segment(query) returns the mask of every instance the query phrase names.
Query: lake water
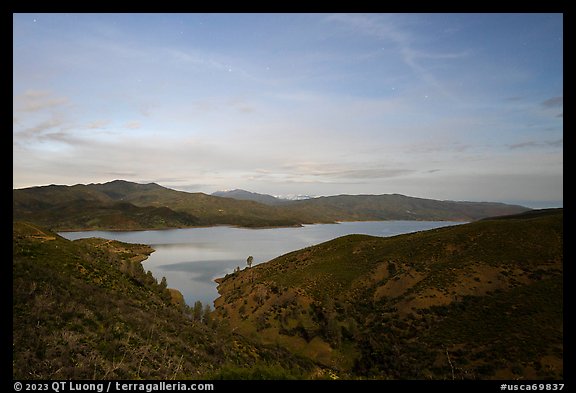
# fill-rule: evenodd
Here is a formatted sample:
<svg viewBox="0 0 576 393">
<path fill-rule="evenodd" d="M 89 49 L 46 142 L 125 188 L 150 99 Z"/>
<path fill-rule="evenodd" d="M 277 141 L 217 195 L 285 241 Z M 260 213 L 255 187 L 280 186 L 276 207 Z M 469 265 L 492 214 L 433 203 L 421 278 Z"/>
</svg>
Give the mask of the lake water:
<svg viewBox="0 0 576 393">
<path fill-rule="evenodd" d="M 64 232 L 59 235 L 71 240 L 82 238 L 96 237 L 132 243 L 148 244 L 156 250 L 143 264 L 145 271 L 150 270 L 159 281 L 165 275 L 169 287 L 175 288 L 181 291 L 188 305 L 193 305 L 196 300 L 211 304 L 218 296 L 214 279 L 231 272 L 238 266 L 243 269 L 246 265 L 246 260 L 251 254 L 254 258 L 253 265 L 268 261 L 278 256 L 348 234 L 364 234 L 384 237 L 452 225 L 461 224 L 461 222 L 433 221 L 380 221 L 376 222 L 348 222 L 336 224 L 324 224 L 308 225 L 298 228 L 251 229 L 219 226 L 215 227 L 122 232 L 102 231 Z"/>
</svg>

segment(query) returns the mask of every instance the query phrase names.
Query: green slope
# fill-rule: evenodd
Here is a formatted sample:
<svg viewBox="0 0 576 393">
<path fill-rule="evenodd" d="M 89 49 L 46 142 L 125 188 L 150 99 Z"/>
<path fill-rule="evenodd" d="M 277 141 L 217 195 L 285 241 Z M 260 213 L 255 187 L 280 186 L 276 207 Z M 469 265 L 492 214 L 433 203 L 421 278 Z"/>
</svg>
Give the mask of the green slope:
<svg viewBox="0 0 576 393">
<path fill-rule="evenodd" d="M 213 196 L 228 198 L 239 200 L 246 200 L 258 202 L 264 204 L 273 206 L 282 204 L 288 202 L 288 200 L 278 198 L 271 195 L 265 194 L 255 193 L 244 190 L 238 189 L 227 191 L 218 191 L 211 194 Z"/>
<path fill-rule="evenodd" d="M 178 212 L 166 207 L 137 206 L 127 202 L 104 202 L 78 199 L 67 202 L 50 204 L 39 209 L 22 209 L 14 208 L 14 219 L 30 221 L 45 226 L 54 230 L 104 230 L 108 229 L 123 230 L 156 229 L 188 227 L 198 225 L 199 221 L 196 217 L 186 213 Z"/>
<path fill-rule="evenodd" d="M 487 202 L 472 202 L 442 201 L 412 197 L 398 194 L 386 194 L 382 195 L 344 195 L 314 198 L 300 201 L 287 202 L 284 207 L 303 214 L 307 212 L 314 212 L 334 221 L 351 220 L 425 220 L 472 221 L 487 217 L 521 213 L 531 209 L 520 206 Z"/>
<path fill-rule="evenodd" d="M 255 345 L 231 333 L 226 324 L 214 322 L 209 316 L 199 322 L 185 309 L 172 303 L 170 291 L 144 271 L 140 262 L 153 250 L 149 247 L 99 239 L 67 240 L 43 228 L 27 223 L 13 223 L 13 331 L 13 379 L 199 379 L 235 376 L 245 378 L 257 373 L 265 379 L 273 376 L 285 378 L 307 376 L 313 369 L 313 364 L 295 357 L 284 350 Z"/>
<path fill-rule="evenodd" d="M 215 303 L 219 317 L 229 320 L 243 335 L 282 346 L 331 367 L 342 377 L 417 379 L 562 378 L 563 341 L 562 328 L 563 217 L 562 209 L 538 214 L 523 214 L 515 218 L 488 220 L 388 238 L 352 235 L 284 255 L 271 261 L 219 279 L 220 298 Z"/>
<path fill-rule="evenodd" d="M 108 183 L 70 186 L 47 186 L 13 190 L 13 211 L 14 219 L 31 221 L 58 230 L 97 229 L 146 229 L 219 225 L 224 224 L 250 227 L 269 226 L 296 226 L 310 221 L 298 218 L 295 214 L 251 201 L 242 201 L 211 196 L 201 193 L 190 193 L 173 190 L 154 184 L 138 184 L 119 180 Z"/>
</svg>

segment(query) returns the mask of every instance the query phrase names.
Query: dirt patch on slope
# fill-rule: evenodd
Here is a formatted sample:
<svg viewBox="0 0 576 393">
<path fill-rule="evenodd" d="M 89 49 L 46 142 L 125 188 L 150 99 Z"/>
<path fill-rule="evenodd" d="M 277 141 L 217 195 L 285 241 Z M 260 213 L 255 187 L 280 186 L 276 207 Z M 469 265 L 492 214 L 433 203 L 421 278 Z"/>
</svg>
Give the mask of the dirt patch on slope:
<svg viewBox="0 0 576 393">
<path fill-rule="evenodd" d="M 425 275 L 421 273 L 414 271 L 406 272 L 390 279 L 383 285 L 378 287 L 374 293 L 374 300 L 378 301 L 384 297 L 392 297 L 392 298 L 401 296 L 425 277 Z"/>
</svg>

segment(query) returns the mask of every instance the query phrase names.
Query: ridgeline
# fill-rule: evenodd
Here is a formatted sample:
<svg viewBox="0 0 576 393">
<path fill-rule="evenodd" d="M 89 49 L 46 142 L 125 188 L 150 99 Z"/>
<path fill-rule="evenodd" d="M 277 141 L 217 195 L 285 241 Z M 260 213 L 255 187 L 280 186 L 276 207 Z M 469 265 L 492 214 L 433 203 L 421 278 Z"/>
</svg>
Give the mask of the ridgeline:
<svg viewBox="0 0 576 393">
<path fill-rule="evenodd" d="M 70 186 L 54 185 L 13 190 L 13 219 L 31 222 L 56 231 L 85 230 L 127 230 L 177 228 L 219 225 L 229 225 L 245 227 L 277 227 L 343 221 L 416 220 L 472 221 L 488 217 L 520 213 L 530 210 L 524 207 L 499 203 L 440 201 L 405 196 L 397 194 L 385 195 L 344 195 L 283 202 L 271 204 L 268 197 L 259 194 L 247 193 L 259 201 L 238 199 L 172 190 L 153 183 L 140 184 L 117 180 L 108 183 Z M 240 198 L 246 198 L 247 192 L 242 192 Z"/>
</svg>

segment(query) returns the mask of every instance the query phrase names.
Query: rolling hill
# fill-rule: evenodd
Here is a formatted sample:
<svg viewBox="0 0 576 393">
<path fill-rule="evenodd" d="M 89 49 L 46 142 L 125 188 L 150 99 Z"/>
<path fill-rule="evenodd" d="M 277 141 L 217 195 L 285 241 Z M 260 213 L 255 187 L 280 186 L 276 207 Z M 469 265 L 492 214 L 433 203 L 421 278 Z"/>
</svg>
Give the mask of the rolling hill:
<svg viewBox="0 0 576 393">
<path fill-rule="evenodd" d="M 553 209 L 536 213 L 530 212 L 506 218 L 489 219 L 461 225 L 386 238 L 357 235 L 350 235 L 281 256 L 268 262 L 217 279 L 220 296 L 215 302 L 217 318 L 228 321 L 242 335 L 253 340 L 282 347 L 330 368 L 340 378 L 415 379 L 560 379 L 563 375 L 563 209 Z"/>
<path fill-rule="evenodd" d="M 95 238 L 69 241 L 44 228 L 26 222 L 15 222 L 13 226 L 13 284 L 12 293 L 13 379 L 40 379 L 44 380 L 89 379 L 154 379 L 159 380 L 182 379 L 235 378 L 305 378 L 318 368 L 308 360 L 297 357 L 283 349 L 255 344 L 231 332 L 226 323 L 217 323 L 205 309 L 200 317 L 178 302 L 178 292 L 167 288 L 165 282 L 158 282 L 149 272 L 145 273 L 141 262 L 153 251 L 149 246 L 124 243 Z"/>
<path fill-rule="evenodd" d="M 487 202 L 473 202 L 441 201 L 407 196 L 399 194 L 367 195 L 344 195 L 310 198 L 295 200 L 281 199 L 270 195 L 255 193 L 243 190 L 233 190 L 229 191 L 219 191 L 211 195 L 239 200 L 249 200 L 273 206 L 282 206 L 284 210 L 289 210 L 303 217 L 319 215 L 332 221 L 346 221 L 357 220 L 361 221 L 374 220 L 434 220 L 471 221 L 488 217 L 520 213 L 530 210 L 521 206 Z"/>
<path fill-rule="evenodd" d="M 225 191 L 218 191 L 211 194 L 211 195 L 221 197 L 234 199 L 239 200 L 246 200 L 253 201 L 264 204 L 273 206 L 282 204 L 288 202 L 288 200 L 278 198 L 271 195 L 251 192 L 244 190 L 238 189 L 233 190 Z"/>
<path fill-rule="evenodd" d="M 440 201 L 397 195 L 345 195 L 284 202 L 273 206 L 254 201 L 172 190 L 153 183 L 140 184 L 119 180 L 106 183 L 68 186 L 54 185 L 13 190 L 13 220 L 25 220 L 56 230 L 77 230 L 100 229 L 125 230 L 169 228 L 220 225 L 232 225 L 250 227 L 298 226 L 304 224 L 362 220 L 447 220 L 470 221 L 492 216 L 521 213 L 530 209 L 524 207 L 497 203 Z"/>
<path fill-rule="evenodd" d="M 314 213 L 335 221 L 404 220 L 474 221 L 482 218 L 520 213 L 531 210 L 525 207 L 500 203 L 482 202 L 448 201 L 442 201 L 412 197 L 396 194 L 385 194 L 383 195 L 344 195 L 314 198 L 306 200 L 290 202 L 285 207 L 301 214 Z"/>
<path fill-rule="evenodd" d="M 170 189 L 154 184 L 140 184 L 117 180 L 108 183 L 70 186 L 53 185 L 13 190 L 13 215 L 15 220 L 26 220 L 58 230 L 107 229 L 149 229 L 220 225 L 224 224 L 250 227 L 259 226 L 299 226 L 303 221 L 286 212 L 251 201 L 242 201 L 226 198 L 221 198 L 200 193 L 189 193 Z"/>
</svg>

